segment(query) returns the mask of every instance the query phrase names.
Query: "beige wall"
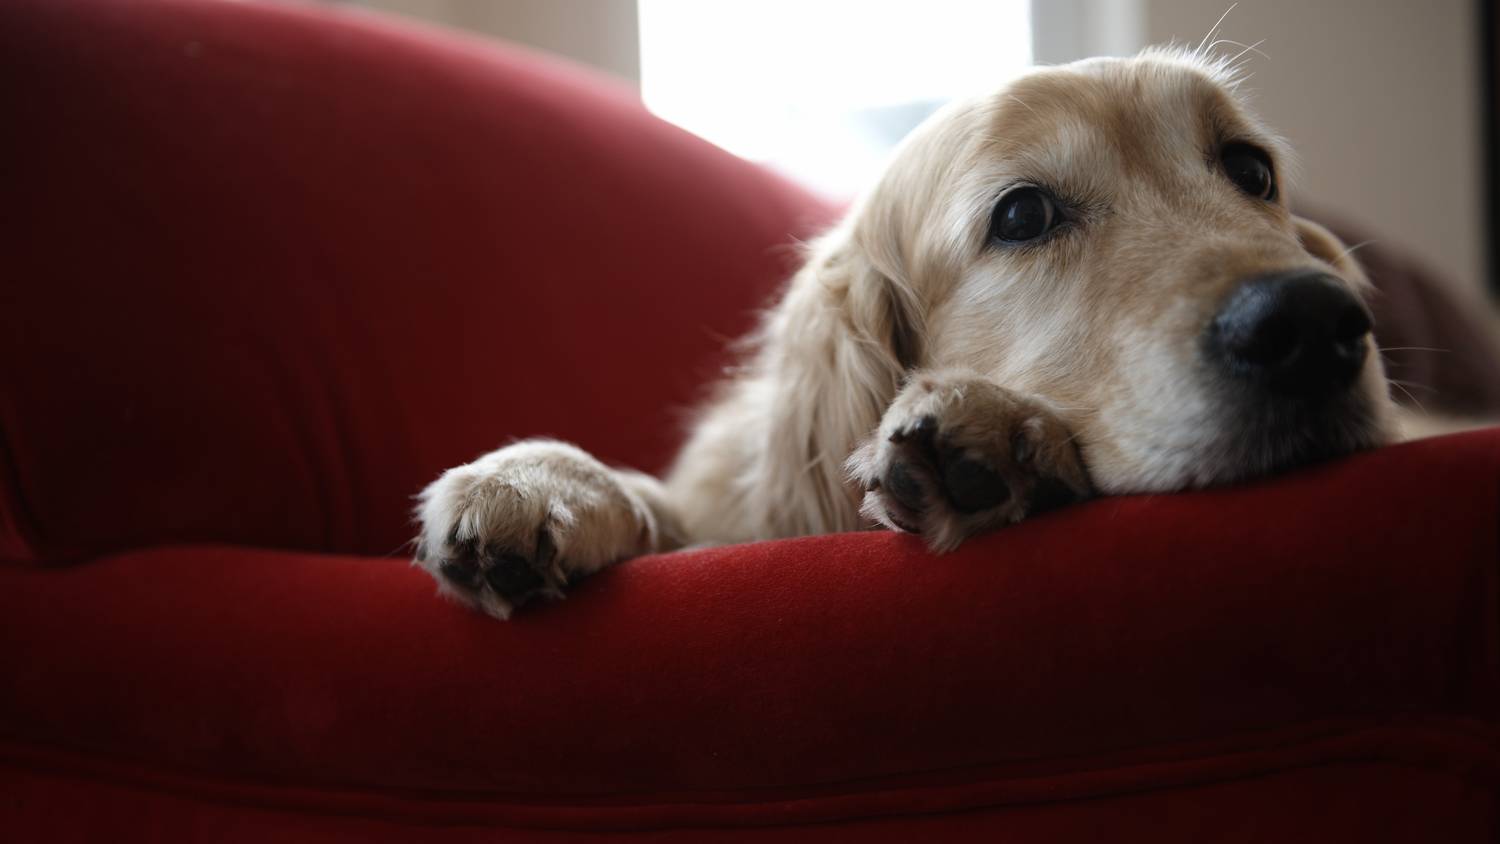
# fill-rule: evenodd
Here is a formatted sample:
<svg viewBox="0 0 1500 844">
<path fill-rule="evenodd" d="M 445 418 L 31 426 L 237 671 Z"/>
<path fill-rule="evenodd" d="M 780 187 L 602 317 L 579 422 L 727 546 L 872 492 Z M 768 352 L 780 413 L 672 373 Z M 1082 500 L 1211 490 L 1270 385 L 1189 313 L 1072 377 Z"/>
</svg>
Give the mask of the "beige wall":
<svg viewBox="0 0 1500 844">
<path fill-rule="evenodd" d="M 1226 19 L 1222 35 L 1249 44 L 1264 38 L 1269 60 L 1256 56 L 1249 66 L 1258 110 L 1269 123 L 1290 139 L 1301 156 L 1300 189 L 1295 193 L 1369 229 L 1373 238 L 1410 248 L 1431 266 L 1476 291 L 1484 287 L 1483 194 L 1479 107 L 1480 98 L 1476 11 L 1473 0 L 1241 0 Z M 1229 5 L 1229 0 L 1139 0 L 1143 36 L 1149 44 L 1175 39 L 1195 44 Z"/>
<path fill-rule="evenodd" d="M 634 83 L 639 80 L 639 59 L 637 9 L 635 0 L 352 0 L 351 5 L 408 15 L 479 32 L 563 55 L 594 66 Z"/>
</svg>

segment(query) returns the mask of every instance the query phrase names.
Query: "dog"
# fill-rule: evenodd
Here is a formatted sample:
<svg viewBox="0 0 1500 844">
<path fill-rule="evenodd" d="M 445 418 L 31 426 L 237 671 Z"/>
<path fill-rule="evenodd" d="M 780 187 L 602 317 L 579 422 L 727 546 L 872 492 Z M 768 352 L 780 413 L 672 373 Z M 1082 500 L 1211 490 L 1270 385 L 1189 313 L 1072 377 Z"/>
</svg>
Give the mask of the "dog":
<svg viewBox="0 0 1500 844">
<path fill-rule="evenodd" d="M 876 186 L 807 251 L 806 260 L 752 339 L 747 363 L 713 394 L 665 478 L 607 466 L 571 444 L 524 440 L 447 471 L 418 496 L 415 564 L 432 574 L 442 593 L 499 619 L 537 597 L 561 597 L 569 584 L 623 558 L 699 544 L 729 543 L 880 527 L 920 535 L 935 553 L 953 549 L 967 538 L 1097 494 L 1166 492 L 1235 482 L 1391 442 L 1400 430 L 1365 305 L 1370 285 L 1347 249 L 1328 231 L 1288 210 L 1287 146 L 1245 107 L 1234 62 L 1187 49 L 1154 49 L 1128 59 L 1096 59 L 1030 71 L 995 93 L 947 105 L 905 139 Z"/>
</svg>

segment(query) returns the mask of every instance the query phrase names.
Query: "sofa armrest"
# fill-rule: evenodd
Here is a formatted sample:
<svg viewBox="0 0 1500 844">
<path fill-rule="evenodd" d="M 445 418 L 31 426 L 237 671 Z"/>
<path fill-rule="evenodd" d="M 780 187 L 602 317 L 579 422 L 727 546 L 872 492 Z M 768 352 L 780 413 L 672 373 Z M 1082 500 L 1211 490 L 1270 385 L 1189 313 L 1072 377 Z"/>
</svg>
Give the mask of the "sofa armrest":
<svg viewBox="0 0 1500 844">
<path fill-rule="evenodd" d="M 826 820 L 863 812 L 944 810 L 1101 796 L 1355 762 L 1410 768 L 1493 789 L 1500 777 L 1497 521 L 1500 511 L 1500 430 L 1390 447 L 1254 485 L 1195 494 L 1104 499 L 1021 524 L 933 558 L 913 538 L 889 533 L 847 534 L 699 550 L 638 559 L 598 575 L 560 603 L 529 610 L 504 624 L 434 598 L 429 580 L 403 562 L 200 546 L 137 552 L 66 570 L 0 570 L 0 673 L 12 686 L 0 699 L 0 729 L 10 754 L 65 767 L 133 762 L 227 795 L 259 781 L 285 801 L 331 789 L 360 805 L 459 799 L 463 814 L 511 823 L 604 825 Z"/>
</svg>

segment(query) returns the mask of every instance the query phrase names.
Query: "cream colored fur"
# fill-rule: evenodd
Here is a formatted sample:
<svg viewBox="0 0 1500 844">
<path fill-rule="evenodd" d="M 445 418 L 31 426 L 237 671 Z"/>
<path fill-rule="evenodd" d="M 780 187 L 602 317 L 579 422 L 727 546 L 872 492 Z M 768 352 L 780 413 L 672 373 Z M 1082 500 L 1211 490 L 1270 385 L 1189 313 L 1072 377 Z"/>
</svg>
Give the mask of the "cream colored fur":
<svg viewBox="0 0 1500 844">
<path fill-rule="evenodd" d="M 465 560 L 464 577 L 499 565 L 532 566 L 544 582 L 535 594 L 560 595 L 567 583 L 622 558 L 691 544 L 737 542 L 883 526 L 920 531 L 937 551 L 952 548 L 969 535 L 1029 516 L 1044 485 L 1067 495 L 1173 490 L 1234 481 L 1293 465 L 1315 435 L 1339 452 L 1375 446 L 1395 436 L 1393 410 L 1378 356 L 1372 348 L 1344 413 L 1314 432 L 1257 433 L 1206 381 L 1195 345 L 1213 311 L 1239 281 L 1257 273 L 1314 267 L 1333 273 L 1359 295 L 1366 293 L 1365 277 L 1331 234 L 1290 214 L 1285 203 L 1288 151 L 1243 107 L 1231 68 L 1200 55 L 1156 50 L 1128 60 L 1095 60 L 1032 72 L 991 95 L 950 105 L 912 134 L 875 188 L 807 252 L 806 262 L 764 322 L 747 363 L 702 412 L 665 479 L 607 467 L 574 446 L 548 441 L 518 442 L 447 472 L 422 493 L 417 564 L 433 573 L 445 593 L 503 619 L 514 603 L 491 588 L 459 589 L 444 580 L 443 565 Z M 892 461 L 921 444 L 922 419 L 935 420 L 948 444 L 990 464 L 1008 483 L 1009 499 L 979 512 L 904 507 L 889 483 Z M 987 244 L 990 213 L 1000 192 L 1018 181 L 1049 185 L 1078 200 L 1085 218 L 1075 229 L 1036 249 L 995 249 Z M 1281 201 L 1258 204 L 1241 195 L 1216 168 L 1210 150 L 1226 140 L 1250 141 L 1269 151 L 1281 176 Z M 930 493 L 932 478 L 916 478 L 906 495 Z"/>
</svg>

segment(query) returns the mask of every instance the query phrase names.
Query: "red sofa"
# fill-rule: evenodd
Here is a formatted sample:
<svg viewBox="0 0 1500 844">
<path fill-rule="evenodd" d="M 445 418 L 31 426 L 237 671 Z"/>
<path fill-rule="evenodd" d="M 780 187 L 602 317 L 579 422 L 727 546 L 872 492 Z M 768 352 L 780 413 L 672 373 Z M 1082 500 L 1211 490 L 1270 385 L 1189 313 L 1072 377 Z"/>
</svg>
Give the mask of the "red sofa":
<svg viewBox="0 0 1500 844">
<path fill-rule="evenodd" d="M 702 550 L 635 560 L 584 583 L 568 600 L 498 623 L 433 597 L 433 584 L 405 561 L 411 495 L 440 471 L 516 435 L 548 434 L 574 440 L 608 459 L 658 469 L 678 439 L 681 416 L 796 258 L 787 243 L 830 219 L 831 209 L 795 188 L 645 115 L 629 92 L 544 58 L 352 14 L 201 0 L 10 0 L 0 5 L 0 184 L 6 186 L 0 326 L 0 840 L 563 840 L 616 831 L 651 841 L 969 838 L 1016 841 L 1495 841 L 1500 818 L 1500 433 L 1485 432 L 1394 447 L 1262 483 L 1192 495 L 1106 499 L 1037 519 L 933 559 L 911 537 L 870 532 Z"/>
</svg>

